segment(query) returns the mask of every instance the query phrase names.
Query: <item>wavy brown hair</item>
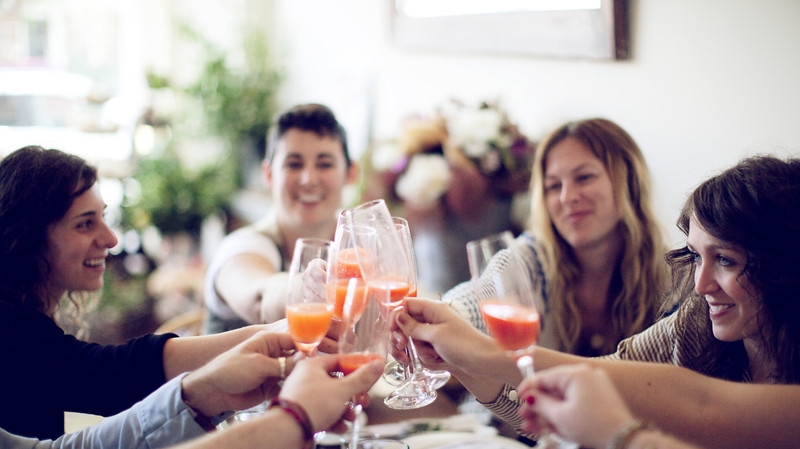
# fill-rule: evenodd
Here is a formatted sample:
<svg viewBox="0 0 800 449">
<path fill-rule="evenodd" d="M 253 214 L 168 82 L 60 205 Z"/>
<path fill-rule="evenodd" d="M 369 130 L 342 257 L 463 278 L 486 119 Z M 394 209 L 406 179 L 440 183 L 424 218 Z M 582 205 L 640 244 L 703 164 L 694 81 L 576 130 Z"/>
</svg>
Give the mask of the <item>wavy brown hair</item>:
<svg viewBox="0 0 800 449">
<path fill-rule="evenodd" d="M 777 362 L 776 380 L 782 383 L 800 383 L 800 265 L 800 159 L 795 158 L 785 161 L 772 156 L 754 156 L 743 160 L 733 167 L 699 185 L 686 201 L 677 223 L 679 229 L 688 236 L 690 221 L 694 217 L 707 232 L 724 242 L 741 246 L 747 255 L 747 261 L 739 276 L 740 281 L 746 279 L 759 294 L 761 305 L 757 316 L 764 350 L 769 358 Z M 703 331 L 710 343 L 695 368 L 706 374 L 733 380 L 742 380 L 749 363 L 742 341 L 722 342 L 713 338 L 707 303 L 694 290 L 694 256 L 686 246 L 669 252 L 668 260 L 675 279 L 673 289 L 682 293 L 683 302 L 680 306 L 692 309 L 688 315 L 695 319 L 694 324 Z"/>
<path fill-rule="evenodd" d="M 619 341 L 648 327 L 656 318 L 661 302 L 666 273 L 662 232 L 652 207 L 650 175 L 642 152 L 628 133 L 616 124 L 606 119 L 594 118 L 565 124 L 552 132 L 538 145 L 533 164 L 531 185 L 532 201 L 530 231 L 543 246 L 545 262 L 545 275 L 548 282 L 548 296 L 555 319 L 559 350 L 575 353 L 582 329 L 582 318 L 579 313 L 574 288 L 580 275 L 580 268 L 570 246 L 555 229 L 546 206 L 544 186 L 545 163 L 550 150 L 558 143 L 569 137 L 580 141 L 601 160 L 610 177 L 616 202 L 622 217 L 620 227 L 624 246 L 621 257 L 617 262 L 611 285 L 610 312 L 614 339 L 604 342 L 602 353 L 613 353 Z"/>
</svg>

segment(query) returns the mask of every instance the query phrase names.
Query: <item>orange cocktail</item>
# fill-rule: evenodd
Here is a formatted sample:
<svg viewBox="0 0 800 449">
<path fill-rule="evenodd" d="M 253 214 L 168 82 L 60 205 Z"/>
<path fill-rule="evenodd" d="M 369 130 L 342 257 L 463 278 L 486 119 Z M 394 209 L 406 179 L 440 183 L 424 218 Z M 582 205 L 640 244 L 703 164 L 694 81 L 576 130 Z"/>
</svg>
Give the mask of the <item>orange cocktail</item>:
<svg viewBox="0 0 800 449">
<path fill-rule="evenodd" d="M 328 302 L 333 304 L 333 317 L 339 320 L 344 320 L 344 307 L 349 281 L 348 277 L 343 279 L 337 279 L 327 284 L 327 294 Z M 366 286 L 363 279 L 358 279 L 356 285 L 351 313 L 351 319 L 356 322 L 363 313 L 366 306 L 367 297 L 366 292 Z"/>
<path fill-rule="evenodd" d="M 368 283 L 369 295 L 374 296 L 379 303 L 383 306 L 392 309 L 402 306 L 411 289 L 410 283 L 399 277 L 391 276 L 382 276 L 372 280 Z"/>
<path fill-rule="evenodd" d="M 521 351 L 537 343 L 540 331 L 540 317 L 537 311 L 531 308 L 500 301 L 485 301 L 481 303 L 480 308 L 489 332 L 506 351 Z"/>
<path fill-rule="evenodd" d="M 367 252 L 361 248 L 344 248 L 339 251 L 336 257 L 335 263 L 336 265 L 335 274 L 338 279 L 363 278 L 362 272 L 359 263 L 359 257 L 363 260 L 367 257 Z"/>
<path fill-rule="evenodd" d="M 384 357 L 376 353 L 369 353 L 362 352 L 358 353 L 351 353 L 342 355 L 339 361 L 339 369 L 346 375 L 350 374 L 361 366 L 376 360 L 384 360 Z"/>
<path fill-rule="evenodd" d="M 330 326 L 333 314 L 333 312 L 327 303 L 301 303 L 287 305 L 286 310 L 287 322 L 289 329 L 291 335 L 299 349 L 307 353 L 314 351 L 326 334 Z"/>
</svg>

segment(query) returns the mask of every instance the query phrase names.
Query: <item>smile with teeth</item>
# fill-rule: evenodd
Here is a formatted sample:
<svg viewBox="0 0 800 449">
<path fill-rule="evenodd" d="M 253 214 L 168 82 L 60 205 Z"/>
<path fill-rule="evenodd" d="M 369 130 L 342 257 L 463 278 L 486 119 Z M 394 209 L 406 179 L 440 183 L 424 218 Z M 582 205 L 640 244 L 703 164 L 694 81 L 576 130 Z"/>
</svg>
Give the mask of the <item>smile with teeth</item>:
<svg viewBox="0 0 800 449">
<path fill-rule="evenodd" d="M 97 259 L 93 259 L 87 260 L 84 263 L 85 266 L 92 267 L 99 267 L 104 265 L 105 263 L 105 258 L 101 258 Z"/>
<path fill-rule="evenodd" d="M 299 194 L 297 197 L 299 201 L 304 202 L 317 202 L 322 200 L 322 195 L 320 194 L 311 194 L 308 193 L 304 194 Z"/>
<path fill-rule="evenodd" d="M 732 304 L 709 304 L 709 309 L 712 314 L 717 314 L 734 307 L 734 305 Z"/>
</svg>

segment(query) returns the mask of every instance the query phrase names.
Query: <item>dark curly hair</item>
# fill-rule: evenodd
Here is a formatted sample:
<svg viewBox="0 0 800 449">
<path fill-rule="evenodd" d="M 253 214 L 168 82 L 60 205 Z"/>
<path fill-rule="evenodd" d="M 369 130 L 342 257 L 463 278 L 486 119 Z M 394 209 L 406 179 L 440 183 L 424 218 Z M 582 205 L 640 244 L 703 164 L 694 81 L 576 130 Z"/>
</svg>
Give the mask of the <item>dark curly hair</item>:
<svg viewBox="0 0 800 449">
<path fill-rule="evenodd" d="M 0 272 L 0 301 L 44 312 L 52 307 L 40 294 L 40 289 L 50 274 L 50 267 L 45 256 L 47 249 L 47 234 L 50 226 L 60 220 L 69 209 L 75 199 L 93 186 L 97 180 L 97 171 L 82 158 L 53 149 L 47 150 L 38 146 L 28 146 L 12 152 L 0 162 L 0 259 L 4 268 Z"/>
</svg>

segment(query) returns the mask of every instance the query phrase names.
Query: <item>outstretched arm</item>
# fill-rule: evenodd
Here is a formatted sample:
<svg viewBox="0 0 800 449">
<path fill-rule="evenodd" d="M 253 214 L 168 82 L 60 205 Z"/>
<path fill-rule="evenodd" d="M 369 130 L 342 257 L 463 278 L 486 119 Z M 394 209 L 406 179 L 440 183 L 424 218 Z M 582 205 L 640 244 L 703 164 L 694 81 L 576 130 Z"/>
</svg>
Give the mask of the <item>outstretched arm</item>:
<svg viewBox="0 0 800 449">
<path fill-rule="evenodd" d="M 337 370 L 339 355 L 324 355 L 300 361 L 283 386 L 280 397 L 300 406 L 309 419 L 311 431 L 316 432 L 329 429 L 341 421 L 347 410 L 347 401 L 353 396 L 367 391 L 383 373 L 383 362 L 373 362 L 342 378 L 331 377 L 328 373 Z M 270 448 L 300 448 L 307 444 L 303 429 L 295 416 L 278 407 L 272 407 L 261 418 L 241 423 L 222 432 L 216 432 L 179 446 L 173 449 L 214 449 L 219 448 L 236 449 L 262 448 L 267 441 Z"/>
</svg>

